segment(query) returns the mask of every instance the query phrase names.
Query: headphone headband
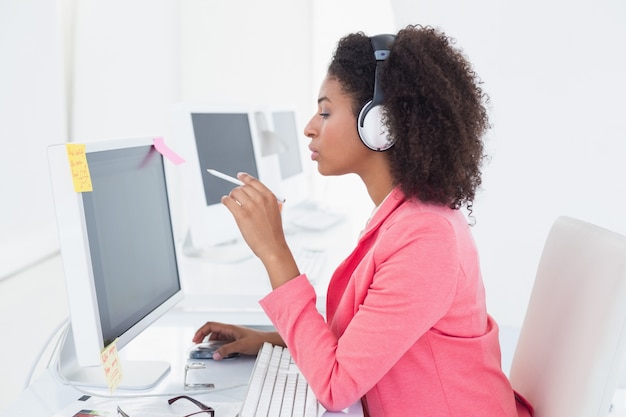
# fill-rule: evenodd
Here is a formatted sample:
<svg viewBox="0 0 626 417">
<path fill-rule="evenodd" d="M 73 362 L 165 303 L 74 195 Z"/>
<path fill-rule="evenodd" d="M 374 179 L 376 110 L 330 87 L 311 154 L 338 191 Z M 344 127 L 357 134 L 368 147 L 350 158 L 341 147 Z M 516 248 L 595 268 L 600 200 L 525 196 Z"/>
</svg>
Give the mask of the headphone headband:
<svg viewBox="0 0 626 417">
<path fill-rule="evenodd" d="M 383 96 L 379 81 L 382 71 L 381 67 L 383 61 L 385 61 L 389 55 L 389 50 L 395 39 L 395 35 L 385 34 L 377 35 L 370 38 L 371 43 L 374 50 L 374 56 L 377 62 L 375 71 L 374 90 L 372 101 L 372 105 L 377 105 L 382 104 Z"/>
<path fill-rule="evenodd" d="M 396 36 L 389 34 L 380 34 L 382 35 L 377 35 L 370 38 L 371 43 L 374 50 L 374 54 L 377 61 L 385 60 L 389 54 L 389 50 L 391 46 L 395 40 Z"/>
</svg>

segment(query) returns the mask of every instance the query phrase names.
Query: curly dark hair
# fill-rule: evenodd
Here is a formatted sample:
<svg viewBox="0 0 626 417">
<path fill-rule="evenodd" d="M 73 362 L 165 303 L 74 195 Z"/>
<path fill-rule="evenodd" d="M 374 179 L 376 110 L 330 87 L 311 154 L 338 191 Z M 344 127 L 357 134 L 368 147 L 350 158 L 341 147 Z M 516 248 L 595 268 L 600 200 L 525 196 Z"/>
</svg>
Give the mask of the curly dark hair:
<svg viewBox="0 0 626 417">
<path fill-rule="evenodd" d="M 481 167 L 485 158 L 482 138 L 489 126 L 486 105 L 489 99 L 480 87 L 482 83 L 461 51 L 453 46 L 455 41 L 436 29 L 419 25 L 412 25 L 400 30 L 381 69 L 380 86 L 384 94 L 383 117 L 395 144 L 387 151 L 394 181 L 408 197 L 457 209 L 465 205 L 471 210 L 476 191 L 481 183 Z M 344 93 L 352 97 L 354 113 L 357 117 L 362 106 L 372 98 L 376 66 L 370 38 L 358 31 L 348 35 L 340 40 L 328 69 L 328 76 L 338 80 Z"/>
</svg>

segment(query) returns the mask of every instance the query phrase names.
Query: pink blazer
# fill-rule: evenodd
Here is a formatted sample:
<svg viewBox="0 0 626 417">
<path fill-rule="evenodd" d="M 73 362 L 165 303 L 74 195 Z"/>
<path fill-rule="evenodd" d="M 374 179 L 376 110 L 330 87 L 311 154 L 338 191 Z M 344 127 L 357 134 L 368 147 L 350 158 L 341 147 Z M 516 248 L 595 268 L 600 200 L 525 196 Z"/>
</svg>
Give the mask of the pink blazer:
<svg viewBox="0 0 626 417">
<path fill-rule="evenodd" d="M 260 303 L 283 338 L 321 404 L 330 411 L 341 410 L 361 399 L 367 414 L 374 417 L 410 416 L 518 416 L 514 392 L 502 369 L 497 325 L 486 312 L 485 297 L 476 248 L 465 218 L 458 210 L 407 199 L 396 188 L 383 203 L 368 224 L 355 249 L 334 273 L 328 288 L 326 321 L 315 308 L 315 291 L 303 274 L 269 293 Z"/>
</svg>

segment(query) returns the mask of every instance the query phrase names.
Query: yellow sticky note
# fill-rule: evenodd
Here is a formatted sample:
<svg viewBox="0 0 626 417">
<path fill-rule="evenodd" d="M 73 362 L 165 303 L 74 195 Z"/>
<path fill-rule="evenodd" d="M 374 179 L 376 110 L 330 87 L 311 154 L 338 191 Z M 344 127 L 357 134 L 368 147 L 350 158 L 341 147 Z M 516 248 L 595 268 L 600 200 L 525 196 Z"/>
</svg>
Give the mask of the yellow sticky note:
<svg viewBox="0 0 626 417">
<path fill-rule="evenodd" d="M 71 171 L 73 182 L 75 192 L 89 192 L 93 190 L 89 169 L 86 157 L 85 148 L 85 144 L 66 144 L 66 149 Z"/>
<path fill-rule="evenodd" d="M 107 384 L 112 393 L 114 391 L 121 381 L 123 376 L 121 364 L 116 346 L 117 339 L 106 347 L 105 347 L 101 353 L 101 358 Z"/>
</svg>

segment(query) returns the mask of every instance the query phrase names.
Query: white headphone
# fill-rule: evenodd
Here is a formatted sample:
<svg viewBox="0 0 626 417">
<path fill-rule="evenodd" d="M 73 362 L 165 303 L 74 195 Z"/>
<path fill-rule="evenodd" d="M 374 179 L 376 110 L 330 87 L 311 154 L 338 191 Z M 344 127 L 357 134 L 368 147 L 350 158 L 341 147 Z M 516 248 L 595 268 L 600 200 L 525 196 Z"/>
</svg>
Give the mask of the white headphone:
<svg viewBox="0 0 626 417">
<path fill-rule="evenodd" d="M 357 129 L 361 140 L 367 147 L 375 151 L 384 151 L 393 146 L 394 140 L 390 137 L 387 129 L 383 122 L 382 111 L 383 94 L 379 84 L 379 78 L 382 71 L 380 67 L 389 55 L 389 50 L 395 39 L 395 35 L 382 34 L 370 38 L 374 51 L 374 55 L 377 62 L 376 66 L 373 98 L 365 104 L 361 110 L 357 119 Z"/>
</svg>

